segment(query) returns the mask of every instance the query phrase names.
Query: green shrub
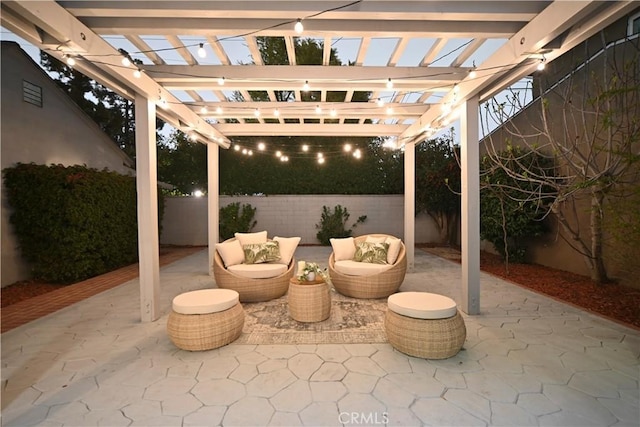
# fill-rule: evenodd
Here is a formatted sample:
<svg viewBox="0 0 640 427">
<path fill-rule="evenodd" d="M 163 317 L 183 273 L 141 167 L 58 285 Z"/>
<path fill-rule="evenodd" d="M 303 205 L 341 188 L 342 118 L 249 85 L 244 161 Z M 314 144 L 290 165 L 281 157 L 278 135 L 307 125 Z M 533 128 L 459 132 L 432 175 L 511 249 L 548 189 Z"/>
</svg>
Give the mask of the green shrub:
<svg viewBox="0 0 640 427">
<path fill-rule="evenodd" d="M 136 187 L 135 178 L 104 170 L 100 171 L 83 166 L 41 165 L 32 164 L 18 164 L 3 170 L 4 182 L 9 203 L 13 210 L 10 219 L 19 243 L 23 258 L 30 263 L 34 278 L 57 283 L 71 283 L 89 278 L 138 261 Z M 158 212 L 161 219 L 164 205 L 160 194 Z"/>
<path fill-rule="evenodd" d="M 234 202 L 220 209 L 219 226 L 220 240 L 226 240 L 233 237 L 235 232 L 249 232 L 254 228 L 257 223 L 254 219 L 257 208 L 253 208 L 251 204 L 245 204 L 241 206 L 239 202 Z"/>
<path fill-rule="evenodd" d="M 320 223 L 315 225 L 317 230 L 318 228 L 317 239 L 324 245 L 330 245 L 330 238 L 342 238 L 352 236 L 352 229 L 346 229 L 346 224 L 350 216 L 346 207 L 343 208 L 341 205 L 334 206 L 333 213 L 328 206 L 323 206 L 323 210 Z M 350 226 L 354 228 L 360 223 L 364 223 L 368 217 L 364 215 L 359 217 L 356 222 Z"/>
</svg>

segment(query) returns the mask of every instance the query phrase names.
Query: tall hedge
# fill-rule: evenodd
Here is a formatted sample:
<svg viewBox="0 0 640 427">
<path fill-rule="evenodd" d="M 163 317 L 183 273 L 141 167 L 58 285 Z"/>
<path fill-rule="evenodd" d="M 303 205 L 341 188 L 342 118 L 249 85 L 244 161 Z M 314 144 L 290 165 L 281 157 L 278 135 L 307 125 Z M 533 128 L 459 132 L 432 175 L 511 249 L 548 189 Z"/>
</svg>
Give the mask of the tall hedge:
<svg viewBox="0 0 640 427">
<path fill-rule="evenodd" d="M 13 210 L 10 219 L 19 243 L 23 258 L 30 263 L 34 278 L 57 283 L 69 283 L 86 279 L 135 262 L 138 258 L 136 190 L 135 178 L 104 170 L 91 169 L 84 166 L 40 165 L 32 164 L 18 164 L 3 170 L 4 182 L 8 201 Z M 163 208 L 162 197 L 159 191 L 159 214 L 161 219 Z"/>
</svg>

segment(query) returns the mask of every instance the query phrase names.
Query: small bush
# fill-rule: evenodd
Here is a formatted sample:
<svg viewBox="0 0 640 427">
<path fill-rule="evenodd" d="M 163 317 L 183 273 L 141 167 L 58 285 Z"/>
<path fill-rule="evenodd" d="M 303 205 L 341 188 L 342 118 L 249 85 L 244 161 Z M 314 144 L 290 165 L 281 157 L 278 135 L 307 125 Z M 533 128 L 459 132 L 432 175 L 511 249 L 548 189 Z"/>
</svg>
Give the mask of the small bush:
<svg viewBox="0 0 640 427">
<path fill-rule="evenodd" d="M 10 218 L 19 243 L 23 258 L 30 263 L 33 277 L 55 283 L 71 283 L 89 278 L 135 262 L 138 258 L 137 201 L 135 178 L 104 170 L 100 171 L 83 166 L 41 165 L 32 164 L 18 164 L 3 170 L 4 180 L 7 196 L 13 211 Z M 162 196 L 159 195 L 159 214 L 161 219 L 163 209 Z"/>
<path fill-rule="evenodd" d="M 251 204 L 245 204 L 241 206 L 239 202 L 234 202 L 220 209 L 219 228 L 220 240 L 226 240 L 233 237 L 235 232 L 249 232 L 254 228 L 257 223 L 254 219 L 257 208 L 253 208 Z"/>
<path fill-rule="evenodd" d="M 340 204 L 333 208 L 333 213 L 328 206 L 323 206 L 323 210 L 320 223 L 315 225 L 317 230 L 318 228 L 317 239 L 324 245 L 330 245 L 330 238 L 342 238 L 352 236 L 352 229 L 346 229 L 346 224 L 350 216 L 346 207 L 343 208 Z M 365 222 L 368 216 L 364 215 L 359 217 L 356 222 L 350 226 L 354 228 L 359 224 Z"/>
</svg>

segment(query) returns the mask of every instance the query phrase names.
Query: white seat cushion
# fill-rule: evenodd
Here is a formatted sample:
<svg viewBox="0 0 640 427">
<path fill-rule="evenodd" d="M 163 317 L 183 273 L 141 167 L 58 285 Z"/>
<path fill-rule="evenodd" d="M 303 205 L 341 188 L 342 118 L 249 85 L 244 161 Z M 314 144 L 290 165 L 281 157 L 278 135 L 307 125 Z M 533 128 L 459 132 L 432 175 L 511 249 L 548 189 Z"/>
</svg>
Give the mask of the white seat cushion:
<svg viewBox="0 0 640 427">
<path fill-rule="evenodd" d="M 240 242 L 236 239 L 228 241 L 221 243 L 217 243 L 215 247 L 223 261 L 224 265 L 227 267 L 234 265 L 243 263 L 245 255 L 243 248 Z"/>
<path fill-rule="evenodd" d="M 351 260 L 336 261 L 333 268 L 338 272 L 342 274 L 356 276 L 370 275 L 380 273 L 391 268 L 391 265 L 383 264 L 376 264 L 372 263 L 358 262 Z"/>
<path fill-rule="evenodd" d="M 228 268 L 228 271 L 246 278 L 257 279 L 264 279 L 279 276 L 287 271 L 287 265 L 276 263 L 264 263 L 260 264 L 242 264 L 234 265 Z"/>
<path fill-rule="evenodd" d="M 409 317 L 420 319 L 442 319 L 451 317 L 456 315 L 457 309 L 455 301 L 448 297 L 437 294 L 422 292 L 399 292 L 388 297 L 388 308 L 398 314 Z"/>
<path fill-rule="evenodd" d="M 279 243 L 281 258 L 278 262 L 287 265 L 289 264 L 301 239 L 300 237 L 292 237 L 288 238 L 275 236 L 273 240 Z"/>
<path fill-rule="evenodd" d="M 387 253 L 387 264 L 393 264 L 396 262 L 401 249 L 401 239 L 392 237 L 387 237 L 385 241 L 389 246 Z"/>
<path fill-rule="evenodd" d="M 356 249 L 355 240 L 352 236 L 347 238 L 331 238 L 330 241 L 334 255 L 334 260 L 337 261 L 348 260 L 352 260 L 355 254 Z"/>
<path fill-rule="evenodd" d="M 172 306 L 174 312 L 182 314 L 207 314 L 219 312 L 229 309 L 239 303 L 239 292 L 227 289 L 205 289 L 184 293 L 177 296 L 173 299 Z"/>
<path fill-rule="evenodd" d="M 236 232 L 234 235 L 236 239 L 240 242 L 241 246 L 249 244 L 258 244 L 267 242 L 267 231 L 260 231 L 262 232 L 248 233 L 240 233 Z"/>
</svg>

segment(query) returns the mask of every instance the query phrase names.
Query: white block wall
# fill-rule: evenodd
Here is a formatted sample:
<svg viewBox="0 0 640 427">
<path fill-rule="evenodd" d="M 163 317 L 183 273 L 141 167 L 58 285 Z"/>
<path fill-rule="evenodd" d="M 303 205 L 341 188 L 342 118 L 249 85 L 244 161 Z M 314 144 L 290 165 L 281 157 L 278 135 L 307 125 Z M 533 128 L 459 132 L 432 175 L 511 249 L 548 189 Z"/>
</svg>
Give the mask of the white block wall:
<svg viewBox="0 0 640 427">
<path fill-rule="evenodd" d="M 277 236 L 301 236 L 301 244 L 319 244 L 316 236 L 317 230 L 315 225 L 320 223 L 323 206 L 327 206 L 332 210 L 338 204 L 346 208 L 350 216 L 347 224 L 348 228 L 362 215 L 367 215 L 365 224 L 358 224 L 353 230 L 353 236 L 372 233 L 383 233 L 397 236 L 404 239 L 403 222 L 404 195 L 372 195 L 356 196 L 334 195 L 283 195 L 281 196 L 220 196 L 220 207 L 233 203 L 248 204 L 257 209 L 255 218 L 257 223 L 253 231 L 267 230 L 270 237 Z M 166 199 L 161 244 L 207 246 L 207 199 L 192 197 L 171 197 Z M 437 242 L 439 238 L 437 229 L 431 218 L 426 215 L 420 215 L 416 218 L 415 235 L 416 243 Z"/>
</svg>

